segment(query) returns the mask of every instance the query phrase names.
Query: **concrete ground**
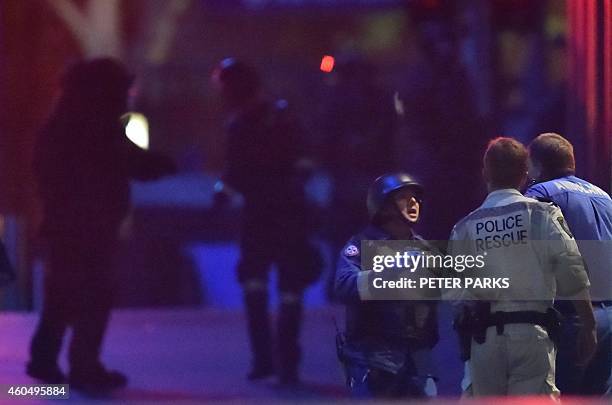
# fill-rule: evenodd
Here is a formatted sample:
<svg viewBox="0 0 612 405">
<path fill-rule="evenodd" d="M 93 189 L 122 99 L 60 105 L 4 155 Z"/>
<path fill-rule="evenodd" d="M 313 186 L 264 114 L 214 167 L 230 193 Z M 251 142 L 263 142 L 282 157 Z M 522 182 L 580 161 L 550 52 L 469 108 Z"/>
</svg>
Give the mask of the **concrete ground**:
<svg viewBox="0 0 612 405">
<path fill-rule="evenodd" d="M 273 380 L 254 383 L 248 383 L 244 377 L 249 365 L 249 353 L 242 312 L 237 311 L 206 309 L 165 309 L 119 310 L 114 313 L 104 347 L 103 359 L 109 367 L 121 370 L 130 377 L 129 387 L 104 398 L 87 397 L 77 392 L 71 392 L 69 403 L 143 403 L 147 402 L 178 403 L 231 402 L 292 403 L 299 402 L 328 403 L 348 400 L 343 385 L 343 376 L 335 355 L 333 317 L 342 320 L 342 307 L 326 307 L 307 311 L 302 337 L 304 352 L 302 371 L 303 384 L 293 389 L 281 389 Z M 36 322 L 36 313 L 0 313 L 0 387 L 4 391 L 10 386 L 36 383 L 24 374 L 28 344 Z M 457 403 L 457 382 L 460 377 L 458 362 L 451 342 L 454 338 L 447 328 L 441 328 L 441 341 L 433 356 L 441 379 L 439 386 L 442 398 L 427 403 Z M 542 398 L 494 398 L 498 405 L 525 403 L 531 405 L 550 402 Z M 565 400 L 563 404 L 605 403 L 578 398 Z M 48 403 L 44 400 L 25 399 L 16 403 L 23 404 Z M 16 402 L 0 392 L 0 404 Z M 490 404 L 494 400 L 489 398 L 473 403 Z"/>
<path fill-rule="evenodd" d="M 181 401 L 207 402 L 212 401 L 232 401 L 307 400 L 323 401 L 343 398 L 342 373 L 335 356 L 333 316 L 340 314 L 337 309 L 311 311 L 306 317 L 303 336 L 304 355 L 302 371 L 304 385 L 293 390 L 280 389 L 273 380 L 250 384 L 244 377 L 250 362 L 242 312 L 193 309 L 171 310 L 119 310 L 114 313 L 105 343 L 103 358 L 108 366 L 125 372 L 130 378 L 129 387 L 108 398 L 121 402 L 160 401 L 174 403 Z M 36 315 L 29 313 L 2 313 L 0 317 L 0 386 L 30 384 L 36 383 L 24 374 L 28 344 L 36 322 Z M 73 392 L 69 401 L 79 403 L 91 399 Z M 0 395 L 0 404 L 8 397 Z M 37 401 L 19 401 L 23 404 Z"/>
</svg>

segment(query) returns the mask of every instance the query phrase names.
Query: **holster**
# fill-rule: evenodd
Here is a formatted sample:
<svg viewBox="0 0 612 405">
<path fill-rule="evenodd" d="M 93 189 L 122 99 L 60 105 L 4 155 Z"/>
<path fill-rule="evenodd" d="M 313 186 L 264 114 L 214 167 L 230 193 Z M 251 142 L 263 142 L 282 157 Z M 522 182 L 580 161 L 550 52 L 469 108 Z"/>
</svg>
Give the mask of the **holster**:
<svg viewBox="0 0 612 405">
<path fill-rule="evenodd" d="M 470 323 L 472 332 L 472 336 L 475 342 L 479 344 L 483 344 L 486 339 L 486 330 L 488 326 L 488 321 L 490 314 L 490 302 L 478 302 L 476 305 L 470 318 Z"/>
<path fill-rule="evenodd" d="M 546 317 L 547 321 L 545 327 L 550 338 L 557 347 L 559 345 L 562 332 L 562 328 L 563 316 L 559 311 L 552 307 L 547 310 Z"/>
<path fill-rule="evenodd" d="M 470 321 L 470 311 L 467 306 L 462 306 L 461 310 L 454 319 L 453 326 L 458 336 L 460 355 L 460 360 L 464 362 L 470 359 L 472 332 Z"/>
</svg>

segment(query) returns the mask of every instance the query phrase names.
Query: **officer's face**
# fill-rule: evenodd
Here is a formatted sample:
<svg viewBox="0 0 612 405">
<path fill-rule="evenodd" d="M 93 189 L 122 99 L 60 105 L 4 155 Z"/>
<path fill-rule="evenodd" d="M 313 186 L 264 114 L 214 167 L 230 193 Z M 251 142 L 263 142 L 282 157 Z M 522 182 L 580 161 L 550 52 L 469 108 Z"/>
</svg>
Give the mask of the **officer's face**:
<svg viewBox="0 0 612 405">
<path fill-rule="evenodd" d="M 415 223 L 418 221 L 420 213 L 420 204 L 417 198 L 415 192 L 409 189 L 398 191 L 395 197 L 395 202 L 398 208 L 400 213 L 405 219 L 411 223 Z"/>
</svg>

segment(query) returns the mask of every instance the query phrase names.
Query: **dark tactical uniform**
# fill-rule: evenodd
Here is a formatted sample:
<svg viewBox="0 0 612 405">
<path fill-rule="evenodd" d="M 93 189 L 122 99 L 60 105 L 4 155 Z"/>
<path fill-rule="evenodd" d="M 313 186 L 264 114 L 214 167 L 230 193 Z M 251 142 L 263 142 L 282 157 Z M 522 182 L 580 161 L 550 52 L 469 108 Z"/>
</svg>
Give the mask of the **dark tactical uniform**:
<svg viewBox="0 0 612 405">
<path fill-rule="evenodd" d="M 105 371 L 99 360 L 100 351 L 112 305 L 114 288 L 111 271 L 111 259 L 119 228 L 129 209 L 130 179 L 151 180 L 174 171 L 173 164 L 166 159 L 139 149 L 126 138 L 117 112 L 126 96 L 131 79 L 119 76 L 126 74 L 113 61 L 102 59 L 78 64 L 70 73 L 69 79 L 77 82 L 68 85 L 55 113 L 41 133 L 35 151 L 35 174 L 43 207 L 44 216 L 41 233 L 47 244 L 44 305 L 38 326 L 31 342 L 31 360 L 28 366 L 28 374 L 55 384 L 63 380 L 57 361 L 66 329 L 72 326 L 73 332 L 69 353 L 71 384 L 120 385 L 122 379 Z M 125 83 L 116 83 L 121 80 L 129 81 Z"/>
<path fill-rule="evenodd" d="M 372 271 L 368 271 L 361 266 L 361 241 L 366 240 L 390 240 L 390 236 L 374 225 L 370 225 L 361 232 L 350 239 L 340 256 L 336 273 L 335 292 L 337 297 L 346 304 L 346 341 L 339 354 L 347 372 L 347 384 L 353 396 L 360 397 L 391 397 L 424 396 L 423 387 L 427 375 L 421 375 L 414 362 L 412 353 L 421 350 L 431 350 L 438 341 L 436 302 L 395 301 L 364 301 L 362 295 Z M 427 246 L 420 236 L 414 234 L 411 240 L 420 241 Z"/>
<path fill-rule="evenodd" d="M 289 382 L 297 379 L 297 368 L 300 356 L 299 334 L 302 312 L 302 293 L 306 286 L 316 280 L 321 268 L 320 256 L 309 240 L 309 222 L 302 184 L 295 166 L 302 153 L 296 123 L 291 119 L 284 101 L 272 102 L 262 100 L 251 103 L 239 111 L 229 122 L 228 131 L 227 166 L 223 180 L 243 195 L 245 202 L 241 241 L 241 256 L 237 271 L 239 280 L 243 287 L 248 321 L 248 328 L 254 359 L 254 368 L 249 378 L 259 378 L 271 374 L 273 369 L 272 342 L 268 313 L 268 297 L 267 284 L 269 271 L 272 264 L 277 266 L 281 301 L 278 323 L 277 346 L 280 358 L 279 371 L 280 379 Z"/>
</svg>

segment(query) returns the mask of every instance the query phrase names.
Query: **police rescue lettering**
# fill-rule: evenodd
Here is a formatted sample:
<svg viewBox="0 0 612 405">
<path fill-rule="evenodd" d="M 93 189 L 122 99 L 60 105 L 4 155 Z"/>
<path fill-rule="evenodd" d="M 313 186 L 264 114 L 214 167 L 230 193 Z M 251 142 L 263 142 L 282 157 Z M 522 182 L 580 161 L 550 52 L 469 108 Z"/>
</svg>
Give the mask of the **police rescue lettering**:
<svg viewBox="0 0 612 405">
<path fill-rule="evenodd" d="M 484 218 L 480 219 L 474 223 L 475 239 L 476 248 L 477 252 L 481 252 L 502 247 L 508 247 L 512 245 L 527 244 L 528 232 L 523 212 L 515 212 L 504 216 Z"/>
<path fill-rule="evenodd" d="M 556 188 L 560 191 L 572 191 L 581 193 L 589 195 L 594 195 L 609 198 L 608 194 L 597 186 L 587 183 L 584 184 L 574 183 L 566 180 L 562 180 L 555 183 Z"/>
</svg>

